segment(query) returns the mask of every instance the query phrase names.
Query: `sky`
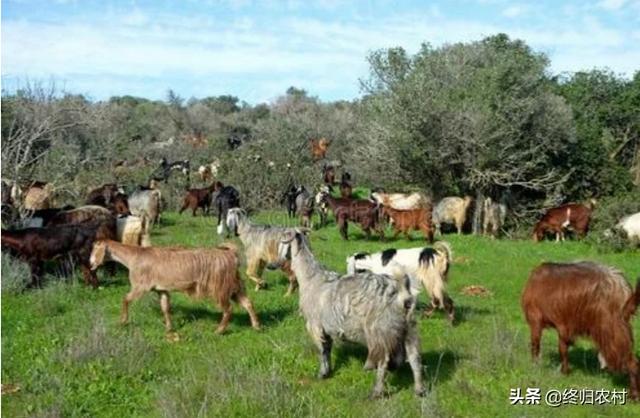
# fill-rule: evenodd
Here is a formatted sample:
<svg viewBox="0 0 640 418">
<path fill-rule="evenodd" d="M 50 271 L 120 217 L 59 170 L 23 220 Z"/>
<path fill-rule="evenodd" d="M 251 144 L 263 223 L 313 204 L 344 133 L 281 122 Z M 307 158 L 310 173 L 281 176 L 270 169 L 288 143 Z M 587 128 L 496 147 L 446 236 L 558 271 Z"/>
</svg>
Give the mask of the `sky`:
<svg viewBox="0 0 640 418">
<path fill-rule="evenodd" d="M 640 69 L 640 0 L 516 1 L 490 0 L 410 1 L 374 0 L 199 0 L 103 1 L 85 0 L 1 0 L 1 68 L 3 89 L 10 91 L 29 80 L 53 80 L 66 91 L 97 100 L 125 94 L 155 99 L 165 99 L 170 88 L 184 98 L 231 94 L 252 104 L 272 101 L 290 86 L 301 88 L 324 101 L 355 99 L 361 95 L 359 80 L 368 76 L 367 54 L 377 49 L 400 46 L 414 54 L 425 41 L 436 47 L 449 43 L 473 41 L 501 32 L 525 41 L 537 51 L 546 53 L 550 59 L 550 72 L 557 73 L 604 68 L 627 77 Z"/>
</svg>

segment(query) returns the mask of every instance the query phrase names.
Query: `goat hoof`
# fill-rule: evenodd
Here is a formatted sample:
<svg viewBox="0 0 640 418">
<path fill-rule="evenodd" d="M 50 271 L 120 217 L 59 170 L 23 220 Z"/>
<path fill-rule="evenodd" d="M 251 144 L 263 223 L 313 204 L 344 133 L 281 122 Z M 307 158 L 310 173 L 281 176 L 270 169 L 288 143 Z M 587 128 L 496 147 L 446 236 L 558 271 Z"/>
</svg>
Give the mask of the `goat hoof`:
<svg viewBox="0 0 640 418">
<path fill-rule="evenodd" d="M 422 397 L 426 396 L 427 392 L 425 388 L 421 387 L 415 389 L 414 392 L 417 397 Z"/>
<path fill-rule="evenodd" d="M 371 362 L 367 361 L 364 365 L 363 369 L 366 371 L 374 370 L 375 369 L 375 365 Z"/>
</svg>

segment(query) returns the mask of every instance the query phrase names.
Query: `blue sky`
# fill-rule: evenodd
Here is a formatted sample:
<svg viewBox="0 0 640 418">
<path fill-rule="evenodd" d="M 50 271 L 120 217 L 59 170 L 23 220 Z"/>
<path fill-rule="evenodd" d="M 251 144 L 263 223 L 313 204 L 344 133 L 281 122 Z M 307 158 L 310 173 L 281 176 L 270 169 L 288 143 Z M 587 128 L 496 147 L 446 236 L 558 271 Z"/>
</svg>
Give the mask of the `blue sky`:
<svg viewBox="0 0 640 418">
<path fill-rule="evenodd" d="M 351 99 L 360 95 L 358 79 L 367 76 L 368 68 L 365 59 L 368 52 L 379 48 L 401 46 L 414 53 L 424 41 L 436 46 L 446 43 L 475 40 L 500 32 L 524 40 L 535 49 L 549 55 L 553 73 L 605 67 L 630 77 L 640 67 L 640 0 L 524 1 L 483 0 L 419 1 L 269 0 L 153 1 L 33 0 L 2 0 L 2 88 L 11 89 L 25 80 L 47 80 L 52 78 L 67 91 L 85 94 L 94 99 L 127 94 L 163 100 L 169 87 L 185 98 L 230 94 L 252 103 L 271 101 L 293 84 L 324 100 Z"/>
</svg>

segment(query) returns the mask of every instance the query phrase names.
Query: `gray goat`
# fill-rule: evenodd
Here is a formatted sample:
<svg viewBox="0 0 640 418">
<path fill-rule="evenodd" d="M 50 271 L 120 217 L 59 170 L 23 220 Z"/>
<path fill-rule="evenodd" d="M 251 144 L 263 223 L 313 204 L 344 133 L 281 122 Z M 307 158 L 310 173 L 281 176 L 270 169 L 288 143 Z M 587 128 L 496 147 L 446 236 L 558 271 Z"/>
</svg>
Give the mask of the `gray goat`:
<svg viewBox="0 0 640 418">
<path fill-rule="evenodd" d="M 306 327 L 320 353 L 320 378 L 327 378 L 331 371 L 330 357 L 333 340 L 337 338 L 364 344 L 369 348 L 365 369 L 377 368 L 376 381 L 370 398 L 380 397 L 384 390 L 384 377 L 390 362 L 397 365 L 407 357 L 413 373 L 416 394 L 422 396 L 425 390 L 422 380 L 422 367 L 420 355 L 420 342 L 414 314 L 416 299 L 411 293 L 409 279 L 399 281 L 388 276 L 371 273 L 360 273 L 342 276 L 326 269 L 317 262 L 309 248 L 307 238 L 300 230 L 286 232 L 279 247 L 280 260 L 291 260 L 291 266 L 299 281 L 300 289 L 300 309 L 306 320 Z"/>
<path fill-rule="evenodd" d="M 308 192 L 306 188 L 302 187 L 301 186 L 300 190 L 295 199 L 296 212 L 300 219 L 300 223 L 302 227 L 311 228 L 311 219 L 313 215 L 314 207 L 314 197 Z"/>
<path fill-rule="evenodd" d="M 149 190 L 138 190 L 129 195 L 128 202 L 130 213 L 137 216 L 146 216 L 147 219 L 154 224 L 159 224 L 161 211 L 161 192 L 157 189 L 153 189 Z"/>
<path fill-rule="evenodd" d="M 256 283 L 256 291 L 265 286 L 265 282 L 261 277 L 265 267 L 275 268 L 279 268 L 288 276 L 289 286 L 286 295 L 290 296 L 297 287 L 296 277 L 290 267 L 290 262 L 280 263 L 278 255 L 278 246 L 283 237 L 289 236 L 287 234 L 293 231 L 293 228 L 289 228 L 267 225 L 257 225 L 250 222 L 245 211 L 239 208 L 233 208 L 228 211 L 226 221 L 227 227 L 239 237 L 245 249 L 247 268 L 246 274 L 250 279 Z"/>
<path fill-rule="evenodd" d="M 483 234 L 487 235 L 490 233 L 493 237 L 497 236 L 505 221 L 507 209 L 506 205 L 502 203 L 493 202 L 491 198 L 487 197 L 483 203 L 483 212 L 484 216 L 483 221 Z"/>
</svg>

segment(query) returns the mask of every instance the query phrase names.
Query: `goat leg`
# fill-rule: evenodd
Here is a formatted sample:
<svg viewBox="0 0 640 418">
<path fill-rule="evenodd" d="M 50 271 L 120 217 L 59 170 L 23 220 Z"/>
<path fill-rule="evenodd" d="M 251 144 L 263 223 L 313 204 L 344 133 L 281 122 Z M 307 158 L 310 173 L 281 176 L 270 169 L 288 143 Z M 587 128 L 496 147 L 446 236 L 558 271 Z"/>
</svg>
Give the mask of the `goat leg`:
<svg viewBox="0 0 640 418">
<path fill-rule="evenodd" d="M 369 397 L 371 399 L 378 399 L 384 395 L 384 380 L 386 372 L 389 359 L 388 353 L 384 358 L 379 360 L 377 365 L 376 376 L 376 381 L 373 389 Z"/>
<path fill-rule="evenodd" d="M 424 385 L 422 377 L 422 365 L 420 351 L 420 343 L 415 324 L 409 326 L 410 327 L 404 342 L 404 346 L 409 364 L 412 370 L 414 381 L 414 391 L 417 396 L 424 396 L 426 391 Z"/>
<path fill-rule="evenodd" d="M 165 325 L 165 329 L 167 333 L 171 331 L 172 325 L 170 314 L 170 297 L 169 293 L 165 291 L 159 292 L 160 296 L 160 304 L 162 312 L 164 317 Z"/>
</svg>

